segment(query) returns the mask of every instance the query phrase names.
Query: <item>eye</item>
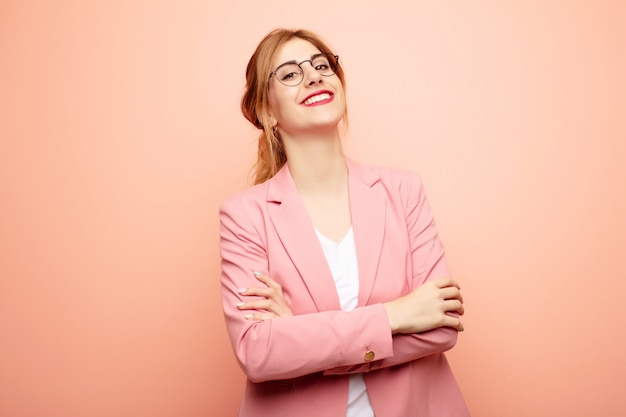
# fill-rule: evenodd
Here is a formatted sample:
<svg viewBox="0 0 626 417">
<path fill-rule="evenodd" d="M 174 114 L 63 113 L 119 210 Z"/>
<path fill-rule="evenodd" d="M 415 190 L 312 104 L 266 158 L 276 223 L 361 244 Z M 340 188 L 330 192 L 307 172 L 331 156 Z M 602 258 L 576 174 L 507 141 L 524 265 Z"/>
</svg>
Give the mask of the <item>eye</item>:
<svg viewBox="0 0 626 417">
<path fill-rule="evenodd" d="M 286 81 L 295 78 L 297 75 L 297 73 L 293 72 L 292 72 L 282 75 L 281 80 Z"/>
<path fill-rule="evenodd" d="M 328 58 L 324 55 L 319 55 L 313 58 L 312 64 L 316 71 L 323 72 L 321 73 L 329 72 L 331 69 L 330 63 Z"/>
<path fill-rule="evenodd" d="M 302 72 L 300 67 L 296 64 L 285 64 L 278 68 L 276 74 L 278 79 L 282 82 L 288 82 L 292 81 L 294 82 L 300 78 Z"/>
</svg>

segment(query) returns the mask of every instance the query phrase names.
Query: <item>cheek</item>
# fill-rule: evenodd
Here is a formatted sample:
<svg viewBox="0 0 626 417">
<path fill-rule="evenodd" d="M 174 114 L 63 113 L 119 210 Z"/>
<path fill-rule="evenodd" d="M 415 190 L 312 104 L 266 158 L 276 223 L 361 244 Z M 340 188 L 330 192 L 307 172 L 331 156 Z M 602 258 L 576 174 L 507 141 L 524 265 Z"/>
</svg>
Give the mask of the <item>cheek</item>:
<svg viewBox="0 0 626 417">
<path fill-rule="evenodd" d="M 292 91 L 288 91 L 275 89 L 269 91 L 268 96 L 268 101 L 269 109 L 270 113 L 273 117 L 278 118 L 287 111 L 289 103 L 294 101 L 295 99 Z"/>
<path fill-rule="evenodd" d="M 280 107 L 281 99 L 279 91 L 278 93 L 275 89 L 271 89 L 268 93 L 268 102 L 269 110 L 272 115 L 274 115 L 280 112 Z"/>
<path fill-rule="evenodd" d="M 340 81 L 337 78 L 336 83 L 333 87 L 335 88 L 336 93 L 340 98 L 343 102 L 344 107 L 345 107 L 346 99 L 345 91 Z"/>
</svg>

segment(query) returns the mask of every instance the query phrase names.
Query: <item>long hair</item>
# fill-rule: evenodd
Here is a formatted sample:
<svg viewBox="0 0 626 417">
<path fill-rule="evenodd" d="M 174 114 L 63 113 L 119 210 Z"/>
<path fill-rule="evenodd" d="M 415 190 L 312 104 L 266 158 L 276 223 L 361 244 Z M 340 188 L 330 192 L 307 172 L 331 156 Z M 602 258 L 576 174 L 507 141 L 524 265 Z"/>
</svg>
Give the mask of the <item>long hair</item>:
<svg viewBox="0 0 626 417">
<path fill-rule="evenodd" d="M 269 104 L 268 93 L 272 60 L 277 50 L 284 44 L 295 37 L 308 41 L 323 53 L 333 53 L 327 44 L 316 34 L 307 30 L 276 29 L 271 32 L 260 42 L 248 63 L 246 71 L 246 89 L 241 101 L 241 109 L 245 118 L 262 132 L 258 139 L 257 160 L 254 167 L 254 183 L 259 184 L 273 177 L 287 161 L 284 146 L 278 130 L 273 127 L 269 114 Z M 345 80 L 343 70 L 339 64 L 335 73 L 345 88 Z"/>
</svg>

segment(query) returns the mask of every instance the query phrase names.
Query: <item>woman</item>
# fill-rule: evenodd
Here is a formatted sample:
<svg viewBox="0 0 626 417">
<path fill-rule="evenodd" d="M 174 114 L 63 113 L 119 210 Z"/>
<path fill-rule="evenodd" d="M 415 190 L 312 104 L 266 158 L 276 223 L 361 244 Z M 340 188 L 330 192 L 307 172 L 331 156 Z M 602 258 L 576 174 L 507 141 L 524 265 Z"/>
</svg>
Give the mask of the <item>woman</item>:
<svg viewBox="0 0 626 417">
<path fill-rule="evenodd" d="M 222 262 L 222 298 L 228 332 L 237 358 L 248 379 L 240 413 L 241 417 L 344 417 L 469 416 L 468 412 L 443 352 L 453 347 L 463 327 L 459 317 L 464 311 L 459 285 L 448 276 L 443 250 L 419 178 L 406 171 L 360 165 L 343 155 L 339 125 L 346 116 L 345 79 L 339 60 L 319 37 L 309 31 L 280 30 L 271 31 L 260 43 L 247 66 L 247 88 L 241 103 L 244 116 L 263 132 L 259 140 L 256 185 L 227 200 L 220 209 L 220 243 Z"/>
</svg>

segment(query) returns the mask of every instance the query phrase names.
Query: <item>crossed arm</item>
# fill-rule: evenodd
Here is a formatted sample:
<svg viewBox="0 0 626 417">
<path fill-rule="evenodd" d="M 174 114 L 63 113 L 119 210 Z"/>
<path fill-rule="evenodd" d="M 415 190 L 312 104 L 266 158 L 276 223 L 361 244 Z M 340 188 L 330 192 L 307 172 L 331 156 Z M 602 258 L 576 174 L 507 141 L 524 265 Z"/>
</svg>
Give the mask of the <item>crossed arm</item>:
<svg viewBox="0 0 626 417">
<path fill-rule="evenodd" d="M 326 374 L 339 374 L 368 371 L 396 365 L 448 350 L 456 343 L 457 333 L 463 329 L 459 316 L 464 314 L 463 300 L 458 284 L 450 278 L 434 278 L 447 270 L 443 256 L 443 249 L 437 235 L 432 216 L 419 180 L 414 178 L 406 186 L 405 192 L 407 196 L 405 210 L 412 251 L 413 273 L 412 281 L 416 286 L 409 293 L 381 305 L 359 307 L 353 312 L 323 312 L 294 317 L 280 285 L 269 276 L 245 270 L 250 265 L 265 265 L 267 257 L 262 247 L 254 238 L 254 231 L 234 221 L 227 208 L 223 208 L 221 215 L 222 278 L 224 307 L 231 340 L 241 364 L 250 379 L 256 381 L 290 378 L 322 370 Z M 377 344 L 377 360 L 367 362 L 362 359 L 362 352 L 365 345 Z M 310 346 L 321 339 L 329 342 L 318 344 L 312 356 Z M 314 335 L 305 334 L 310 327 L 322 332 Z M 307 355 L 298 356 L 301 349 L 307 350 Z M 244 280 L 238 279 L 242 274 L 246 275 Z M 236 265 L 239 261 L 247 265 Z M 438 251 L 435 257 L 432 251 Z"/>
<path fill-rule="evenodd" d="M 456 342 L 457 331 L 463 331 L 462 324 L 456 315 L 462 315 L 464 310 L 458 284 L 447 277 L 429 281 L 405 296 L 384 304 L 389 325 L 389 331 L 392 335 L 393 355 L 383 359 L 324 370 L 326 375 L 353 373 L 360 373 L 404 363 L 451 349 Z M 241 310 L 249 310 L 245 317 L 248 320 L 268 320 L 293 316 L 283 294 L 281 286 L 269 277 L 261 274 L 254 274 L 262 286 L 242 289 L 241 294 L 245 296 L 255 296 L 252 300 L 239 303 L 237 307 Z"/>
</svg>

